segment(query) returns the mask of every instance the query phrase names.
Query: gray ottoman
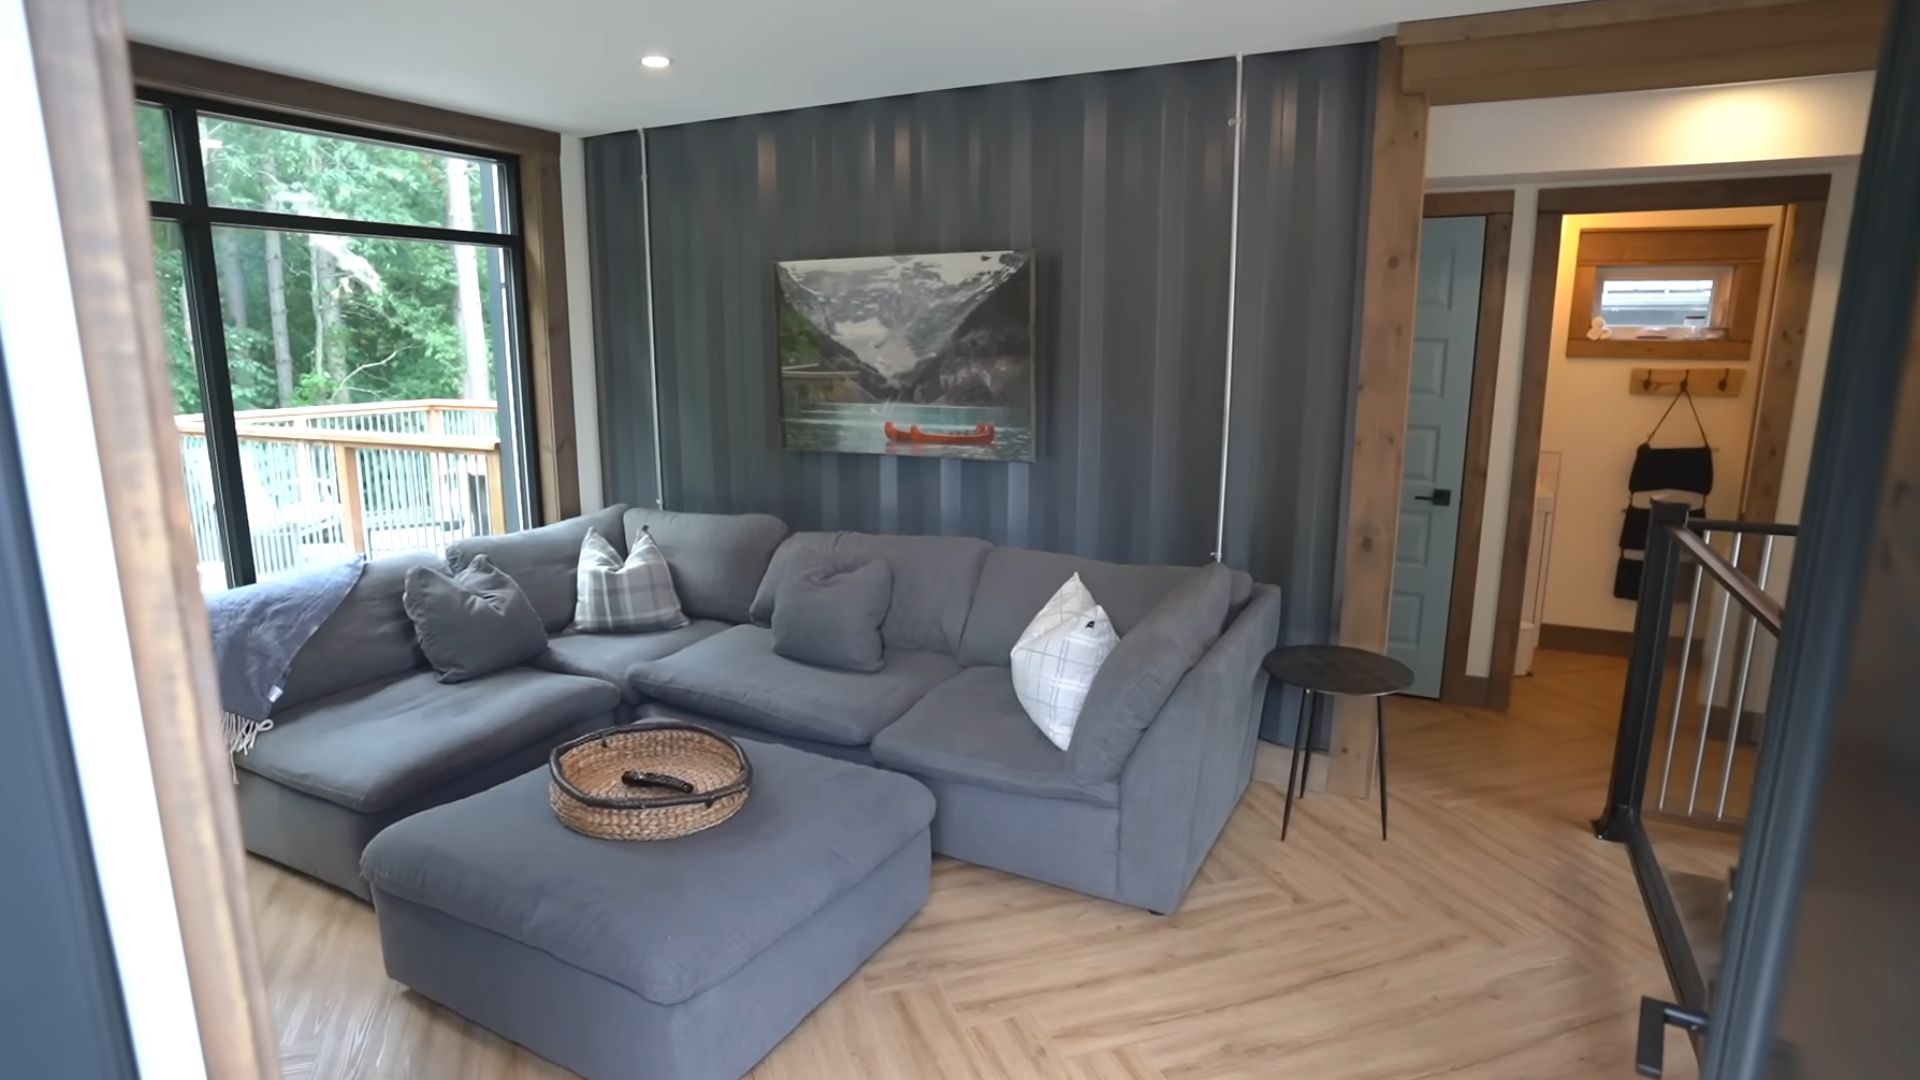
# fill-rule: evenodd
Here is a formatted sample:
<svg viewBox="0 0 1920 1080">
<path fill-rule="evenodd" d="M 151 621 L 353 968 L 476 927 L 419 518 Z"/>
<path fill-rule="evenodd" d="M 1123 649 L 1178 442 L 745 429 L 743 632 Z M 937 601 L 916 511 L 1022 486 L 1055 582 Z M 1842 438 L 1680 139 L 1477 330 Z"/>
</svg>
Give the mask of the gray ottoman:
<svg viewBox="0 0 1920 1080">
<path fill-rule="evenodd" d="M 559 825 L 548 807 L 545 769 L 392 824 L 367 846 L 361 863 L 376 909 L 386 968 L 393 979 L 535 1053 L 593 1079 L 732 1080 L 746 1073 L 920 909 L 929 891 L 932 796 L 905 776 L 768 744 L 742 741 L 755 769 L 751 797 L 732 820 L 698 835 L 658 843 L 622 843 L 582 837 Z"/>
</svg>

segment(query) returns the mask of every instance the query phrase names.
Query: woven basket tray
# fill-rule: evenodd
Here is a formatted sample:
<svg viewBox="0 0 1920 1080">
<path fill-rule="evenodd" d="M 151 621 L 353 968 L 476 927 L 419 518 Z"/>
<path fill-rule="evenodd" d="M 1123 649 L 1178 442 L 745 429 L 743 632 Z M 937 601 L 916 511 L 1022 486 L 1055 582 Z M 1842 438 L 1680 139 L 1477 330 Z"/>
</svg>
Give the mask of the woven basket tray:
<svg viewBox="0 0 1920 1080">
<path fill-rule="evenodd" d="M 558 819 L 571 830 L 594 837 L 615 840 L 662 840 L 685 836 L 720 824 L 742 808 L 749 795 L 751 764 L 735 741 L 698 725 L 675 721 L 655 721 L 612 727 L 576 738 L 556 748 L 550 756 L 550 803 Z"/>
</svg>

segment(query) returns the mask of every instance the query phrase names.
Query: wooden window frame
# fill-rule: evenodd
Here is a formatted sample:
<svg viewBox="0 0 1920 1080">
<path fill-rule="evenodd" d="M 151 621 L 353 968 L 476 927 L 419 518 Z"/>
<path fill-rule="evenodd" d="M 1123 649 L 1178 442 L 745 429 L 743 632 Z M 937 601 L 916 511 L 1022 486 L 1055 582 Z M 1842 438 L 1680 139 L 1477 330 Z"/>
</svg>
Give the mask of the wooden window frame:
<svg viewBox="0 0 1920 1080">
<path fill-rule="evenodd" d="M 560 136 L 555 132 L 361 92 L 140 43 L 129 44 L 133 80 L 140 89 L 176 94 L 209 102 L 270 111 L 287 117 L 387 133 L 396 139 L 465 147 L 517 162 L 521 233 L 525 251 L 521 286 L 526 296 L 530 382 L 528 426 L 532 435 L 530 470 L 537 480 L 539 507 L 529 509 L 535 521 L 554 521 L 579 514 L 580 498 L 559 158 Z"/>
<path fill-rule="evenodd" d="M 1710 227 L 1599 228 L 1582 230 L 1579 238 L 1566 335 L 1567 356 L 1574 358 L 1667 360 L 1746 361 L 1753 355 L 1759 313 L 1765 293 L 1765 261 L 1770 225 Z M 1728 272 L 1729 294 L 1724 300 L 1724 338 L 1702 340 L 1591 339 L 1587 337 L 1601 270 L 1611 267 L 1657 267 L 1661 266 L 1725 268 Z"/>
</svg>

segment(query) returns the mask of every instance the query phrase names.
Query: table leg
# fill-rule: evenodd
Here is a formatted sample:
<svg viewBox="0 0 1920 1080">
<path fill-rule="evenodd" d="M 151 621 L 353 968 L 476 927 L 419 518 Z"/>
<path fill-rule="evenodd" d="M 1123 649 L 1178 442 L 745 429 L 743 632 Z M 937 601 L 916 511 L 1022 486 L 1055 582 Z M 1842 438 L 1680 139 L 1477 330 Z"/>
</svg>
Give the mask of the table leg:
<svg viewBox="0 0 1920 1080">
<path fill-rule="evenodd" d="M 1378 776 L 1382 837 L 1384 842 L 1387 838 L 1388 806 L 1387 781 L 1387 755 L 1386 734 L 1384 724 L 1384 706 L 1385 694 L 1376 698 L 1376 737 Z"/>
<path fill-rule="evenodd" d="M 1282 842 L 1287 837 L 1295 796 L 1295 774 L 1300 771 L 1302 744 L 1311 738 L 1311 719 L 1314 697 L 1313 691 L 1303 690 L 1302 703 L 1294 734 L 1290 757 L 1283 817 Z M 1302 773 L 1300 786 L 1304 796 L 1304 773 Z"/>
</svg>

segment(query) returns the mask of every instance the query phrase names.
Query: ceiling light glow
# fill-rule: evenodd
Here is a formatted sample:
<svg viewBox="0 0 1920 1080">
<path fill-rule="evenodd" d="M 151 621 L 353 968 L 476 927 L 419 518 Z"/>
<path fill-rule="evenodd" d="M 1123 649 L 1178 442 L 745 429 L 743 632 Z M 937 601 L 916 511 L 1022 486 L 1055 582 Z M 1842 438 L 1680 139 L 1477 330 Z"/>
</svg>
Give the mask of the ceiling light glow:
<svg viewBox="0 0 1920 1080">
<path fill-rule="evenodd" d="M 649 54 L 641 57 L 640 62 L 644 67 L 655 70 L 660 70 L 668 68 L 672 62 L 667 56 L 658 54 Z"/>
</svg>

